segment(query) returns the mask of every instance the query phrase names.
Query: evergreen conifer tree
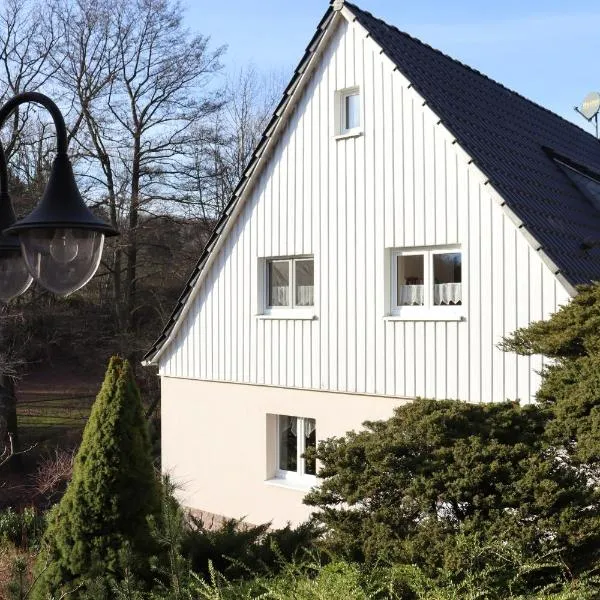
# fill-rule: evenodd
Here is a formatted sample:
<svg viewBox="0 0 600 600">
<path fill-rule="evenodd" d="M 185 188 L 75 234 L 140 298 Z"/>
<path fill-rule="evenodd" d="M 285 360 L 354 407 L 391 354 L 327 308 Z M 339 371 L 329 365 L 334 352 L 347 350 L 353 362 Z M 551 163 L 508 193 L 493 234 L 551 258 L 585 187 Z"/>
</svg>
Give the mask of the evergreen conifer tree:
<svg viewBox="0 0 600 600">
<path fill-rule="evenodd" d="M 504 341 L 504 349 L 526 355 L 541 354 L 553 360 L 544 370 L 542 384 L 537 394 L 537 400 L 550 411 L 552 419 L 547 431 L 548 443 L 564 450 L 574 464 L 586 471 L 591 479 L 600 482 L 600 284 L 579 287 L 577 296 L 546 321 L 539 321 L 518 330 Z"/>
<path fill-rule="evenodd" d="M 78 588 L 95 578 L 118 576 L 124 567 L 142 579 L 148 576 L 149 555 L 154 551 L 148 517 L 160 515 L 160 487 L 154 472 L 147 429 L 139 393 L 129 362 L 113 356 L 109 364 L 102 387 L 93 406 L 74 465 L 73 477 L 64 496 L 58 505 L 52 509 L 36 567 L 38 579 L 33 595 L 34 599 L 44 599 L 61 591 Z"/>
<path fill-rule="evenodd" d="M 303 501 L 320 509 L 313 517 L 327 528 L 326 542 L 334 551 L 343 553 L 355 560 L 377 563 L 382 560 L 417 565 L 433 577 L 442 572 L 452 572 L 459 580 L 459 574 L 490 567 L 503 582 L 514 576 L 513 567 L 499 554 L 509 551 L 529 561 L 538 556 L 561 557 L 554 565 L 529 574 L 539 586 L 556 579 L 564 568 L 574 577 L 595 567 L 600 559 L 600 494 L 581 469 L 574 468 L 562 449 L 549 446 L 544 433 L 553 422 L 547 409 L 538 405 L 522 406 L 512 402 L 471 404 L 462 401 L 419 399 L 396 408 L 394 416 L 386 421 L 368 422 L 363 430 L 322 441 L 313 453 L 320 462 L 321 484 L 310 491 Z M 471 554 L 465 553 L 464 544 L 481 551 Z"/>
</svg>

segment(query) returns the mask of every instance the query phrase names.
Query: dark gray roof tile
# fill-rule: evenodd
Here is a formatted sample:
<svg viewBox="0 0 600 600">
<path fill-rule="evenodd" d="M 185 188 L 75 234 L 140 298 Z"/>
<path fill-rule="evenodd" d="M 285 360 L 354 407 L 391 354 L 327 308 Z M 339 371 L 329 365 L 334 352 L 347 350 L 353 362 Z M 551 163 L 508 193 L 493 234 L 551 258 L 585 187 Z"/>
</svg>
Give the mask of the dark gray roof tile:
<svg viewBox="0 0 600 600">
<path fill-rule="evenodd" d="M 582 242 L 589 237 L 600 239 L 600 214 L 581 194 L 555 164 L 546 149 L 567 157 L 573 162 L 600 174 L 600 142 L 582 129 L 467 66 L 434 49 L 350 3 L 345 3 L 356 18 L 426 101 L 505 200 L 507 205 L 524 224 L 568 281 L 574 285 L 600 279 L 600 253 L 594 249 L 582 254 Z"/>
</svg>

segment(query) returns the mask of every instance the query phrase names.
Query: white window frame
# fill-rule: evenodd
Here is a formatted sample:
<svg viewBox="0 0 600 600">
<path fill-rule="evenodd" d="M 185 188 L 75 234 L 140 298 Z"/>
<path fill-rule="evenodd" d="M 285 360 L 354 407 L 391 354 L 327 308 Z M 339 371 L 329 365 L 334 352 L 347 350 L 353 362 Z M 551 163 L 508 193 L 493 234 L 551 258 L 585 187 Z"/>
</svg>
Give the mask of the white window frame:
<svg viewBox="0 0 600 600">
<path fill-rule="evenodd" d="M 389 317 L 409 320 L 464 320 L 466 312 L 465 274 L 466 270 L 463 266 L 465 262 L 465 254 L 461 246 L 454 245 L 450 246 L 419 247 L 403 248 L 394 248 L 390 250 L 390 304 Z M 433 301 L 434 272 L 433 259 L 436 254 L 461 253 L 461 304 L 456 306 L 450 305 L 435 305 Z M 423 305 L 417 306 L 399 305 L 397 295 L 398 286 L 397 275 L 397 258 L 401 256 L 415 256 L 418 255 L 423 256 L 424 271 L 423 276 Z"/>
<path fill-rule="evenodd" d="M 313 319 L 315 315 L 316 289 L 316 263 L 314 255 L 294 255 L 292 256 L 268 257 L 261 259 L 259 267 L 262 272 L 262 289 L 260 301 L 262 305 L 262 315 L 279 318 L 294 318 Z M 284 306 L 271 306 L 269 303 L 270 287 L 269 274 L 269 264 L 273 262 L 284 262 L 288 262 L 289 295 L 290 303 Z M 314 276 L 313 281 L 313 304 L 308 306 L 296 304 L 296 274 L 295 263 L 302 260 L 312 260 Z"/>
<path fill-rule="evenodd" d="M 316 475 L 306 474 L 306 461 L 302 456 L 306 450 L 305 443 L 306 439 L 305 436 L 304 419 L 313 417 L 300 417 L 289 415 L 276 415 L 276 442 L 275 446 L 276 456 L 276 460 L 275 479 L 282 480 L 292 483 L 298 483 L 311 486 L 316 484 Z M 297 463 L 298 467 L 296 471 L 288 471 L 279 468 L 280 446 L 281 441 L 280 416 L 287 416 L 296 419 L 297 443 Z M 315 422 L 315 442 L 317 442 L 316 431 L 316 419 Z"/>
<path fill-rule="evenodd" d="M 337 139 L 342 139 L 348 137 L 356 136 L 362 134 L 363 120 L 363 99 L 359 86 L 342 89 L 336 92 L 336 127 L 335 134 Z M 359 123 L 357 127 L 351 128 L 346 128 L 346 98 L 354 95 L 358 95 L 359 117 Z"/>
</svg>

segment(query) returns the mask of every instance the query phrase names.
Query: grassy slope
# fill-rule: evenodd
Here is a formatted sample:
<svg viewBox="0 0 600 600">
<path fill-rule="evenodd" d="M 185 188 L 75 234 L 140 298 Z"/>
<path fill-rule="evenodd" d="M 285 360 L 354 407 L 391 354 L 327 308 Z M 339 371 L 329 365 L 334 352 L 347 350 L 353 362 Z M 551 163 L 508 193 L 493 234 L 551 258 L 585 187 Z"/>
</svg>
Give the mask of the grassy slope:
<svg viewBox="0 0 600 600">
<path fill-rule="evenodd" d="M 75 396 L 67 392 L 54 391 L 51 395 L 44 397 L 29 397 L 18 402 L 18 421 L 21 438 L 24 445 L 35 443 L 46 448 L 57 446 L 61 447 L 69 443 L 76 443 L 80 437 L 88 417 L 95 396 L 85 395 Z"/>
<path fill-rule="evenodd" d="M 45 371 L 32 372 L 20 382 L 17 389 L 17 406 L 19 430 L 23 444 L 28 445 L 35 443 L 46 449 L 52 449 L 57 446 L 66 447 L 76 445 L 79 441 L 93 402 L 102 380 L 100 375 L 90 375 L 70 372 L 63 369 L 49 369 Z"/>
<path fill-rule="evenodd" d="M 74 374 L 63 370 L 49 369 L 44 372 L 33 372 L 17 384 L 17 413 L 21 448 L 33 448 L 22 456 L 23 472 L 14 472 L 4 469 L 0 475 L 0 509 L 7 506 L 23 506 L 35 501 L 35 492 L 33 478 L 39 460 L 51 455 L 56 449 L 71 450 L 78 445 L 93 402 L 101 382 L 101 375 Z"/>
</svg>

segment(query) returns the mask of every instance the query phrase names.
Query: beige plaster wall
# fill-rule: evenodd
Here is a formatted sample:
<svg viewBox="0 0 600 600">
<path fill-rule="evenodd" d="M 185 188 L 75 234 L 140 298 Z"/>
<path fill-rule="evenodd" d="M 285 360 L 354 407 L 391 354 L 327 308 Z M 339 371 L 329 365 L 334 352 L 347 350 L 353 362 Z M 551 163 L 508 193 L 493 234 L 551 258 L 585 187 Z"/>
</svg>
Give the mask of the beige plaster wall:
<svg viewBox="0 0 600 600">
<path fill-rule="evenodd" d="M 273 419 L 267 415 L 280 414 L 316 418 L 317 440 L 341 434 L 351 429 L 358 429 L 363 421 L 387 418 L 392 414 L 393 407 L 408 400 L 387 397 L 346 394 L 173 378 L 162 376 L 162 470 L 169 473 L 180 488 L 179 495 L 182 502 L 192 508 L 230 517 L 245 517 L 248 522 L 255 524 L 272 521 L 274 526 L 282 526 L 288 521 L 298 523 L 308 518 L 311 509 L 301 503 L 306 490 L 275 485 L 272 481 L 275 465 Z"/>
</svg>

